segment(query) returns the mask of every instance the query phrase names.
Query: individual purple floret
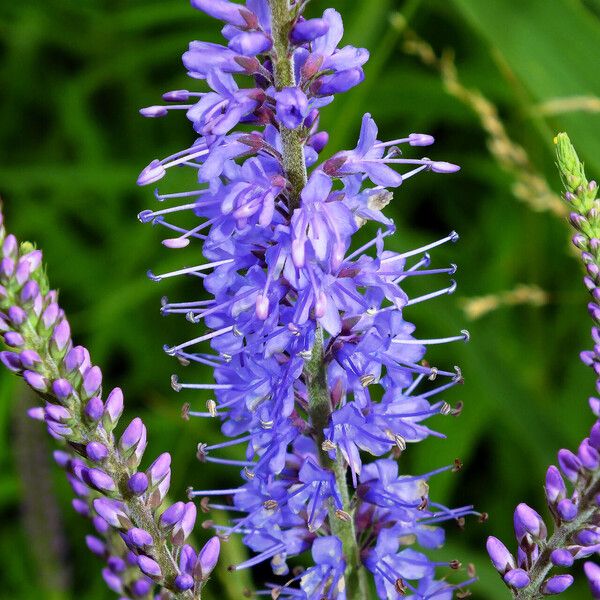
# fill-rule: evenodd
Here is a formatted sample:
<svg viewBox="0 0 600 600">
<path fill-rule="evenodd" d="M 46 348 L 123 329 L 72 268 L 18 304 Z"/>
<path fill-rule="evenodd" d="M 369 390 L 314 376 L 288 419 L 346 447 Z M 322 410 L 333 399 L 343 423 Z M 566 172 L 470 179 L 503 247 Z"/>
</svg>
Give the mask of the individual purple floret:
<svg viewBox="0 0 600 600">
<path fill-rule="evenodd" d="M 12 350 L 0 352 L 0 360 L 10 370 L 21 375 L 42 397 L 43 405 L 31 411 L 30 415 L 46 424 L 49 433 L 69 450 L 55 451 L 55 460 L 64 470 L 76 496 L 72 505 L 78 513 L 92 521 L 97 535 L 86 537 L 86 543 L 92 552 L 107 561 L 102 574 L 108 587 L 122 598 L 146 599 L 153 597 L 198 600 L 207 577 L 197 570 L 187 576 L 183 588 L 176 557 L 194 525 L 197 510 L 192 503 L 178 503 L 168 508 L 157 523 L 169 487 L 170 475 L 170 456 L 164 453 L 146 472 L 139 469 L 146 446 L 146 429 L 140 418 L 133 419 L 120 436 L 114 434 L 123 409 L 123 394 L 117 387 L 102 400 L 102 371 L 93 365 L 87 348 L 72 345 L 68 320 L 59 305 L 57 292 L 50 291 L 40 252 L 27 243 L 19 245 L 13 235 L 6 235 L 0 211 L 0 245 L 2 249 L 0 264 L 0 327 L 5 343 Z M 162 519 L 182 505 L 180 518 L 163 527 Z M 214 557 L 215 544 L 209 542 Z"/>
<path fill-rule="evenodd" d="M 181 250 L 197 240 L 203 247 L 185 267 L 164 273 L 148 273 L 153 282 L 182 275 L 199 284 L 196 300 L 162 303 L 162 315 L 183 314 L 196 328 L 190 339 L 164 348 L 185 367 L 195 362 L 213 369 L 214 381 L 172 377 L 175 391 L 193 391 L 206 407 L 185 404 L 183 416 L 217 419 L 227 442 L 197 445 L 198 460 L 231 466 L 241 471 L 242 485 L 228 489 L 190 489 L 190 499 L 197 499 L 204 512 L 234 508 L 236 515 L 230 524 L 213 524 L 223 540 L 238 533 L 254 555 L 229 569 L 236 571 L 269 561 L 275 575 L 287 578 L 258 593 L 278 597 L 365 600 L 371 576 L 381 598 L 415 597 L 445 600 L 471 580 L 455 585 L 437 577 L 438 569 L 457 570 L 459 562 L 436 562 L 424 552 L 444 545 L 444 533 L 438 524 L 476 514 L 470 506 L 452 509 L 429 500 L 429 481 L 438 473 L 460 469 L 459 460 L 430 473 L 411 476 L 400 472 L 396 460 L 411 444 L 439 434 L 428 419 L 461 413 L 441 398 L 444 392 L 462 383 L 461 370 L 432 367 L 424 359 L 427 345 L 468 341 L 468 333 L 422 340 L 406 319 L 412 305 L 454 292 L 454 282 L 413 298 L 403 288 L 413 277 L 454 275 L 456 265 L 431 269 L 430 249 L 458 240 L 456 232 L 417 249 L 398 252 L 385 249 L 385 239 L 395 233 L 394 223 L 381 212 L 392 198 L 385 186 L 398 187 L 417 173 L 446 174 L 460 169 L 451 163 L 410 156 L 410 151 L 434 143 L 430 135 L 415 133 L 387 142 L 380 141 L 374 118 L 365 114 L 357 148 L 318 162 L 329 135 L 319 129 L 319 110 L 362 81 L 368 51 L 350 46 L 339 47 L 343 34 L 342 16 L 330 8 L 319 18 L 304 18 L 305 2 L 249 0 L 245 3 L 194 0 L 195 7 L 223 21 L 227 46 L 193 41 L 182 59 L 192 78 L 206 82 L 197 93 L 178 89 L 163 96 L 172 106 L 146 108 L 141 114 L 156 118 L 171 109 L 185 110 L 199 136 L 191 147 L 149 164 L 139 176 L 139 185 L 155 183 L 175 165 L 192 171 L 199 184 L 185 191 L 155 194 L 161 208 L 141 212 L 138 219 L 167 229 L 166 248 Z M 288 559 L 309 551 L 315 563 L 299 576 L 289 578 Z M 176 504 L 162 519 L 165 526 L 183 519 Z M 362 247 L 352 237 L 361 228 L 372 227 Z M 193 225 L 181 226 L 178 214 L 191 215 Z"/>
<path fill-rule="evenodd" d="M 546 474 L 545 487 L 546 500 L 554 525 L 554 532 L 549 538 L 547 528 L 541 516 L 526 504 L 520 504 L 515 511 L 515 532 L 517 543 L 516 559 L 501 542 L 492 536 L 488 540 L 487 549 L 493 564 L 516 599 L 533 600 L 543 596 L 560 594 L 572 585 L 573 577 L 569 574 L 550 574 L 553 568 L 570 568 L 577 559 L 590 557 L 600 551 L 600 533 L 598 528 L 600 512 L 600 400 L 593 397 L 589 401 L 592 411 L 598 419 L 575 453 L 565 448 L 560 450 L 557 457 L 558 466 L 550 466 Z M 586 272 L 584 282 L 592 297 L 588 309 L 594 323 L 592 334 L 595 350 L 581 353 L 583 362 L 593 368 L 597 376 L 596 387 L 600 393 L 600 278 L 600 204 L 597 200 L 597 183 L 587 181 L 582 165 L 566 134 L 562 133 L 556 137 L 558 166 L 566 191 L 565 197 L 572 210 L 570 221 L 577 231 L 572 241 L 580 253 Z M 600 567 L 588 561 L 585 570 L 594 598 L 600 598 Z"/>
</svg>

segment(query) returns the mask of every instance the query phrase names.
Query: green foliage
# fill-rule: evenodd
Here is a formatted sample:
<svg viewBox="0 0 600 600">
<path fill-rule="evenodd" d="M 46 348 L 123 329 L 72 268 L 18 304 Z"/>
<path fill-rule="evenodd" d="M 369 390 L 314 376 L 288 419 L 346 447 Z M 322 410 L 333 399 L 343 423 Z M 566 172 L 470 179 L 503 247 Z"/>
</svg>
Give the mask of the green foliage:
<svg viewBox="0 0 600 600">
<path fill-rule="evenodd" d="M 483 554 L 483 542 L 490 532 L 510 540 L 513 507 L 522 499 L 542 508 L 542 476 L 560 446 L 574 447 L 592 421 L 585 400 L 593 390 L 593 377 L 577 360 L 578 351 L 590 345 L 581 274 L 568 248 L 567 226 L 551 213 L 534 213 L 511 194 L 512 177 L 501 169 L 488 152 L 479 121 L 468 108 L 446 93 L 436 73 L 402 53 L 402 32 L 389 24 L 393 12 L 406 10 L 411 26 L 437 50 L 454 47 L 460 76 L 468 86 L 479 89 L 497 105 L 512 137 L 526 149 L 533 164 L 559 189 L 552 162 L 553 132 L 567 129 L 592 176 L 600 176 L 600 113 L 592 98 L 600 97 L 600 86 L 594 68 L 600 40 L 600 5 L 597 0 L 502 0 L 402 1 L 312 0 L 314 13 L 332 4 L 346 15 L 348 42 L 371 49 L 366 82 L 324 111 L 323 125 L 333 133 L 330 151 L 353 146 L 363 112 L 372 112 L 387 140 L 412 131 L 432 132 L 439 140 L 431 155 L 464 165 L 461 174 L 442 178 L 432 174 L 409 181 L 388 208 L 399 227 L 392 245 L 406 249 L 456 229 L 463 235 L 458 245 L 435 253 L 436 262 L 460 264 L 458 294 L 410 310 L 423 335 L 440 335 L 470 328 L 471 344 L 441 349 L 430 358 L 435 365 L 461 364 L 467 384 L 448 395 L 447 401 L 466 403 L 462 417 L 436 422 L 449 439 L 428 441 L 406 452 L 402 467 L 417 473 L 462 457 L 464 471 L 434 479 L 431 496 L 447 504 L 473 503 L 491 514 L 488 524 L 468 523 L 465 532 L 450 527 L 447 556 L 476 564 L 482 581 L 473 589 L 475 599 L 500 600 L 507 594 Z M 138 224 L 134 215 L 154 202 L 148 191 L 135 189 L 136 173 L 153 158 L 180 148 L 192 139 L 186 119 L 175 115 L 167 121 L 145 121 L 135 113 L 138 107 L 155 103 L 162 91 L 190 86 L 178 58 L 190 39 L 217 39 L 215 23 L 190 9 L 187 0 L 25 0 L 0 3 L 0 80 L 2 84 L 0 187 L 10 229 L 44 249 L 52 283 L 59 287 L 77 339 L 89 346 L 97 362 L 106 368 L 107 385 L 122 385 L 127 395 L 129 416 L 143 415 L 150 433 L 150 452 L 174 452 L 174 495 L 182 495 L 186 485 L 231 485 L 237 473 L 196 464 L 195 443 L 220 438 L 215 424 L 180 421 L 180 402 L 201 406 L 206 398 L 200 395 L 176 396 L 169 386 L 169 374 L 180 369 L 160 349 L 190 334 L 191 324 L 158 316 L 160 295 L 183 297 L 201 290 L 166 282 L 158 286 L 145 279 L 146 269 L 162 270 L 194 258 L 192 247 L 176 255 L 160 246 L 158 232 Z M 14 459 L 21 450 L 14 437 L 18 384 L 3 372 L 0 376 L 0 559 L 4 565 L 1 598 L 111 599 L 97 573 L 100 564 L 82 548 L 87 525 L 71 513 L 68 487 L 57 470 L 54 483 L 62 512 L 72 572 L 71 586 L 62 591 L 48 590 L 31 547 L 35 543 L 18 518 L 24 495 L 37 493 L 24 487 Z M 538 285 L 550 294 L 547 306 L 502 308 L 468 324 L 460 299 L 511 290 L 521 283 Z M 222 568 L 207 589 L 207 598 L 239 598 L 249 582 L 223 568 L 244 550 L 231 541 Z M 579 110 L 566 112 L 552 101 L 568 97 L 586 97 Z M 586 596 L 581 585 L 563 596 L 567 600 Z M 175 175 L 167 184 L 173 190 L 181 183 Z M 210 373 L 196 370 L 194 378 L 209 378 Z"/>
</svg>

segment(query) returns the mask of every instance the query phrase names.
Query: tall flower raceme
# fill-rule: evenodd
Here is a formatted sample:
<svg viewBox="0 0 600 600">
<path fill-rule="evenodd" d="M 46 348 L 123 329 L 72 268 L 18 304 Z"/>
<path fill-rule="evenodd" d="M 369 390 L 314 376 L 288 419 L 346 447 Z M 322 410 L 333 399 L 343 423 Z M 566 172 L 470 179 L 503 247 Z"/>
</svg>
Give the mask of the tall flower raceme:
<svg viewBox="0 0 600 600">
<path fill-rule="evenodd" d="M 517 556 L 513 555 L 500 540 L 494 537 L 488 539 L 487 547 L 491 560 L 516 599 L 531 600 L 562 593 L 573 584 L 573 576 L 563 571 L 572 566 L 576 560 L 590 557 L 600 552 L 600 399 L 591 396 L 589 403 L 594 415 L 598 418 L 576 452 L 565 449 L 558 451 L 558 466 L 550 466 L 546 474 L 545 494 L 555 531 L 549 536 L 547 527 L 542 517 L 533 509 L 524 503 L 517 506 L 514 515 L 514 525 L 517 542 Z M 561 132 L 556 138 L 557 162 L 566 192 L 565 198 L 571 210 L 570 221 L 576 231 L 572 242 L 580 253 L 585 269 L 584 282 L 592 297 L 588 310 L 593 322 L 592 334 L 594 350 L 581 353 L 583 362 L 593 368 L 597 376 L 596 387 L 600 391 L 600 288 L 600 205 L 596 181 L 587 181 L 583 167 L 567 135 Z M 600 598 L 600 567 L 590 561 L 583 566 L 594 598 Z"/>
<path fill-rule="evenodd" d="M 408 597 L 443 600 L 466 595 L 465 582 L 457 586 L 435 576 L 438 569 L 460 569 L 459 561 L 435 562 L 423 550 L 442 546 L 445 534 L 437 524 L 475 514 L 471 506 L 452 509 L 429 500 L 429 481 L 435 474 L 460 468 L 459 460 L 430 473 L 412 476 L 401 473 L 395 459 L 411 444 L 439 434 L 425 423 L 431 417 L 460 413 L 440 398 L 443 392 L 462 382 L 460 370 L 441 370 L 424 362 L 426 345 L 468 340 L 467 332 L 441 339 L 418 339 L 404 315 L 412 305 L 453 292 L 455 282 L 420 297 L 409 298 L 401 286 L 409 277 L 452 275 L 457 267 L 430 268 L 429 250 L 459 238 L 455 233 L 421 248 L 400 253 L 384 249 L 384 240 L 395 232 L 393 222 L 382 213 L 396 187 L 420 172 L 453 173 L 460 168 L 447 162 L 405 157 L 401 149 L 432 145 L 432 136 L 414 133 L 393 141 L 379 142 L 377 126 L 369 114 L 364 117 L 357 147 L 318 163 L 329 134 L 319 130 L 319 110 L 361 81 L 368 51 L 339 44 L 343 35 L 342 17 L 330 8 L 319 18 L 304 18 L 305 2 L 250 0 L 244 5 L 222 0 L 192 0 L 192 6 L 222 21 L 226 45 L 195 41 L 183 56 L 184 65 L 203 91 L 176 90 L 163 94 L 167 105 L 142 109 L 144 117 L 162 117 L 172 110 L 184 110 L 198 136 L 192 146 L 147 166 L 137 179 L 140 186 L 155 183 L 173 166 L 192 168 L 199 184 L 192 190 L 155 196 L 168 207 L 143 211 L 138 218 L 173 231 L 162 244 L 178 250 L 199 240 L 204 260 L 176 271 L 149 275 L 155 281 L 182 275 L 198 279 L 204 294 L 188 302 L 163 301 L 162 314 L 182 314 L 199 329 L 192 339 L 164 349 L 186 366 L 196 362 L 214 369 L 214 383 L 172 380 L 174 390 L 191 390 L 206 403 L 206 410 L 185 404 L 184 416 L 214 418 L 230 441 L 197 447 L 199 460 L 239 467 L 243 483 L 234 489 L 190 489 L 190 498 L 198 499 L 204 511 L 232 508 L 238 514 L 230 525 L 215 525 L 222 539 L 238 533 L 255 556 L 229 568 L 237 571 L 269 560 L 275 574 L 288 577 L 284 585 L 271 585 L 258 596 L 345 599 L 368 598 L 370 573 L 380 598 Z M 290 580 L 288 559 L 310 551 L 314 565 Z M 354 233 L 369 221 L 379 224 L 376 234 L 362 247 L 351 244 Z M 219 451 L 232 446 L 245 447 L 245 460 L 229 459 Z M 190 229 L 176 219 L 179 212 L 198 219 Z"/>
<path fill-rule="evenodd" d="M 170 482 L 170 454 L 162 454 L 144 470 L 139 469 L 146 447 L 146 429 L 141 419 L 134 418 L 120 436 L 113 435 L 124 409 L 123 394 L 119 388 L 114 389 L 102 400 L 102 372 L 98 366 L 93 365 L 87 348 L 73 345 L 68 321 L 58 302 L 58 293 L 51 290 L 42 263 L 42 253 L 27 242 L 19 245 L 14 235 L 7 236 L 0 211 L 0 330 L 5 344 L 11 350 L 0 352 L 0 359 L 6 368 L 22 377 L 41 397 L 43 405 L 30 411 L 31 417 L 44 421 L 51 436 L 64 443 L 65 449 L 54 452 L 54 459 L 65 471 L 75 494 L 73 506 L 78 513 L 92 521 L 96 533 L 85 538 L 89 549 L 107 561 L 102 573 L 108 587 L 124 599 L 163 599 L 196 600 L 215 565 L 219 552 L 219 539 L 215 536 L 198 554 L 185 542 L 195 524 L 196 508 L 193 502 L 178 502 L 167 507 L 165 501 Z"/>
</svg>

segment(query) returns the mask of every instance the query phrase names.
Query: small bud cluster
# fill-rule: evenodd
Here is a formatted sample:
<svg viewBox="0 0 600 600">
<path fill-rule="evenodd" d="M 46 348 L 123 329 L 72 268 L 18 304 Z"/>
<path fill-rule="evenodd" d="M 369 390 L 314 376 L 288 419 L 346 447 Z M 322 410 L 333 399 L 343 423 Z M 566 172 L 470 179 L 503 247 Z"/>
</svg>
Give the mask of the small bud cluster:
<svg viewBox="0 0 600 600">
<path fill-rule="evenodd" d="M 547 528 L 541 516 L 526 504 L 520 504 L 515 511 L 514 524 L 518 548 L 516 560 L 502 542 L 493 536 L 488 539 L 487 548 L 492 562 L 515 597 L 522 600 L 560 594 L 572 585 L 573 577 L 569 574 L 559 574 L 548 576 L 553 568 L 570 568 L 577 559 L 589 557 L 600 551 L 600 399 L 594 397 L 588 400 L 593 413 L 598 419 L 591 429 L 589 436 L 582 441 L 576 453 L 562 448 L 558 453 L 558 467 L 550 466 L 546 474 L 545 493 L 548 507 L 555 525 L 555 532 L 549 539 Z M 584 282 L 592 297 L 588 309 L 594 323 L 592 334 L 595 349 L 581 353 L 583 362 L 593 368 L 597 376 L 600 377 L 600 205 L 597 198 L 597 183 L 587 181 L 582 164 L 566 134 L 562 133 L 555 138 L 558 167 L 566 190 L 565 198 L 571 208 L 570 221 L 577 232 L 573 238 L 574 245 L 579 250 L 586 270 Z M 600 598 L 600 568 L 590 561 L 585 566 L 593 597 Z M 595 384 L 600 394 L 600 378 Z"/>
<path fill-rule="evenodd" d="M 185 541 L 193 529 L 197 508 L 192 502 L 177 502 L 162 512 L 171 477 L 169 453 L 162 454 L 145 470 L 139 470 L 146 446 L 146 428 L 140 418 L 134 418 L 119 437 L 113 434 L 124 409 L 123 393 L 117 387 L 102 399 L 102 371 L 92 364 L 88 350 L 72 343 L 69 323 L 58 303 L 58 292 L 50 290 L 42 262 L 42 253 L 26 243 L 19 246 L 15 236 L 6 234 L 0 211 L 0 329 L 4 342 L 11 350 L 0 352 L 0 360 L 7 369 L 21 376 L 43 398 L 43 405 L 30 411 L 30 416 L 44 422 L 51 436 L 65 444 L 68 450 L 55 451 L 55 460 L 65 471 L 76 496 L 72 505 L 78 513 L 91 519 L 97 534 L 86 538 L 90 551 L 107 560 L 103 576 L 109 588 L 124 598 L 148 599 L 154 597 L 192 600 L 200 597 L 200 591 L 216 562 L 219 551 L 219 539 L 214 537 L 198 555 Z"/>
</svg>

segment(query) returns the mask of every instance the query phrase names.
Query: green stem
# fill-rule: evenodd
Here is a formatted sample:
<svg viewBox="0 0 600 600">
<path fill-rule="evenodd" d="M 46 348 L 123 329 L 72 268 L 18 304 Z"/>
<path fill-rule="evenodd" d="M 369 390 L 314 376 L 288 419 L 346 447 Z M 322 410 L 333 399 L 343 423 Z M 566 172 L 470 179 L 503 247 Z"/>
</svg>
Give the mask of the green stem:
<svg viewBox="0 0 600 600">
<path fill-rule="evenodd" d="M 368 593 L 366 572 L 361 562 L 347 480 L 347 466 L 340 451 L 333 464 L 323 447 L 324 437 L 323 430 L 328 426 L 332 408 L 329 392 L 323 353 L 323 332 L 318 328 L 311 358 L 304 370 L 304 374 L 309 392 L 309 414 L 320 452 L 320 459 L 323 466 L 331 467 L 335 474 L 336 481 L 343 503 L 343 511 L 337 511 L 330 506 L 329 519 L 332 534 L 338 537 L 342 542 L 347 565 L 345 581 L 348 600 L 366 600 Z M 293 60 L 289 44 L 289 32 L 296 18 L 287 0 L 269 0 L 272 19 L 273 50 L 272 55 L 276 88 L 280 89 L 296 85 Z M 300 206 L 300 195 L 307 182 L 307 175 L 302 134 L 302 127 L 292 130 L 280 126 L 283 150 L 283 164 L 290 186 L 289 207 L 291 212 Z"/>
<path fill-rule="evenodd" d="M 337 452 L 336 459 L 332 462 L 324 446 L 324 430 L 329 424 L 332 407 L 328 386 L 323 351 L 323 331 L 318 326 L 311 358 L 304 371 L 309 395 L 309 412 L 320 454 L 320 458 L 322 466 L 331 466 L 334 472 L 337 486 L 342 500 L 343 508 L 341 512 L 330 506 L 329 511 L 329 520 L 332 534 L 341 539 L 347 564 L 346 575 L 346 592 L 349 600 L 365 600 L 368 596 L 368 587 L 365 569 L 362 565 L 347 482 L 347 466 L 341 452 Z"/>
<path fill-rule="evenodd" d="M 289 45 L 289 33 L 294 20 L 288 5 L 288 0 L 269 0 L 272 16 L 273 51 L 272 55 L 276 88 L 280 90 L 286 87 L 296 86 L 293 60 Z M 280 131 L 283 149 L 283 164 L 287 178 L 291 186 L 289 201 L 289 207 L 291 212 L 300 205 L 300 195 L 307 182 L 307 174 L 302 136 L 302 127 L 292 130 L 281 126 Z"/>
</svg>

